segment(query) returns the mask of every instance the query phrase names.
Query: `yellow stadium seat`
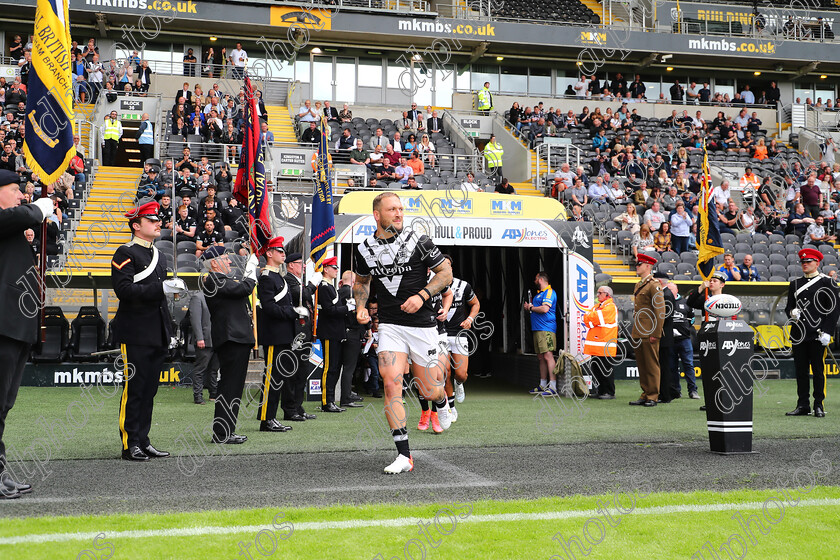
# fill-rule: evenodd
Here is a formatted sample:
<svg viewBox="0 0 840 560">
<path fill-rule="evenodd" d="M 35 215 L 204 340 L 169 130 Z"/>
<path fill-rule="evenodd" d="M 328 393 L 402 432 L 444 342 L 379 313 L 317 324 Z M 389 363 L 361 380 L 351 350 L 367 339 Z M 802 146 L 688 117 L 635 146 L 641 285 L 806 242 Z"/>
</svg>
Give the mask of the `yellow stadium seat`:
<svg viewBox="0 0 840 560">
<path fill-rule="evenodd" d="M 790 347 L 789 337 L 781 327 L 774 325 L 759 325 L 756 327 L 757 337 L 757 345 L 763 348 L 771 350 L 778 350 Z"/>
</svg>

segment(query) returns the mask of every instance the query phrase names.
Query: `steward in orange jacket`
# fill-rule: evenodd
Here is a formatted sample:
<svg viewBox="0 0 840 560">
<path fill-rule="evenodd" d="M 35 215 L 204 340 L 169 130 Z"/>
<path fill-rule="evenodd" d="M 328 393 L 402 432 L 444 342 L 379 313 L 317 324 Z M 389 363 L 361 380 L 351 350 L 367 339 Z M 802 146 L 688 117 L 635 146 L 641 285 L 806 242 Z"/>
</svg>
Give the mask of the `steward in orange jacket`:
<svg viewBox="0 0 840 560">
<path fill-rule="evenodd" d="M 593 357 L 589 363 L 591 369 L 593 386 L 592 391 L 593 397 L 604 400 L 615 398 L 615 388 L 612 370 L 617 350 L 618 327 L 617 322 L 617 310 L 612 297 L 612 289 L 606 285 L 598 288 L 596 296 L 598 303 L 584 315 L 584 322 L 588 329 L 584 345 L 584 353 Z"/>
</svg>

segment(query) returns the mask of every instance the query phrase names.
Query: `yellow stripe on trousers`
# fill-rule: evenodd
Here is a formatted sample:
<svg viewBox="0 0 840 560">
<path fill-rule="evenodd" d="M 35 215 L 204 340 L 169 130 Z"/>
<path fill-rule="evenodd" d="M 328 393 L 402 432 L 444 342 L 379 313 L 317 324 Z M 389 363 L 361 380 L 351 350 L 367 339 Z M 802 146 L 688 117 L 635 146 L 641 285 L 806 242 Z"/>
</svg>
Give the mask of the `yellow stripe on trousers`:
<svg viewBox="0 0 840 560">
<path fill-rule="evenodd" d="M 822 403 L 824 408 L 824 402 L 827 396 L 827 377 L 825 361 L 827 356 L 828 348 L 829 347 L 825 347 L 824 354 L 822 359 L 823 363 L 823 388 Z"/>
<path fill-rule="evenodd" d="M 267 405 L 271 383 L 271 373 L 273 366 L 273 362 L 274 346 L 270 344 L 267 357 L 267 363 L 264 386 L 263 389 L 263 397 L 260 409 L 260 420 L 262 421 L 266 420 L 267 409 Z"/>
<path fill-rule="evenodd" d="M 127 352 L 125 344 L 121 344 L 120 349 L 122 357 L 124 363 L 123 374 L 124 389 L 121 397 L 119 413 L 119 427 L 122 440 L 123 450 L 128 450 L 128 434 L 125 428 L 125 420 L 129 378 Z"/>
<path fill-rule="evenodd" d="M 327 380 L 327 374 L 329 367 L 329 340 L 324 340 L 324 348 L 323 353 L 324 363 L 323 368 L 321 388 L 322 394 L 322 405 L 327 406 L 326 384 Z"/>
</svg>

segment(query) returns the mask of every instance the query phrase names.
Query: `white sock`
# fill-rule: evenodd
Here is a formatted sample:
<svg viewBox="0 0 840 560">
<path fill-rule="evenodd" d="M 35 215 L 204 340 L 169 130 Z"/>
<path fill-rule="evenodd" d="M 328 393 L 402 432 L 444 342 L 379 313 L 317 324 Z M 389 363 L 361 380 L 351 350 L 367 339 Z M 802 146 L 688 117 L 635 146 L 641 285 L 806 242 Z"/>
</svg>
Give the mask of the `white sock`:
<svg viewBox="0 0 840 560">
<path fill-rule="evenodd" d="M 556 391 L 556 381 L 550 381 L 548 384 L 549 388 Z"/>
<path fill-rule="evenodd" d="M 548 381 L 545 379 L 541 379 L 540 382 L 540 388 L 542 389 L 546 389 L 544 388 L 548 387 Z"/>
</svg>

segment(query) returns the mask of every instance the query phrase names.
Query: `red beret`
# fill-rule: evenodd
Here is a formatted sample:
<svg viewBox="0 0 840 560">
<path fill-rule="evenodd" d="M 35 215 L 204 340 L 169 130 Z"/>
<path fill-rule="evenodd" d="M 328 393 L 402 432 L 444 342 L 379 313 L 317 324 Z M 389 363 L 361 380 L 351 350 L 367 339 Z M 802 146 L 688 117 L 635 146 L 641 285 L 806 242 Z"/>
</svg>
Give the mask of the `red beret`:
<svg viewBox="0 0 840 560">
<path fill-rule="evenodd" d="M 285 239 L 282 237 L 275 237 L 269 241 L 268 245 L 267 245 L 266 249 L 279 249 L 284 250 L 283 244 Z"/>
<path fill-rule="evenodd" d="M 798 252 L 798 256 L 800 260 L 809 259 L 814 259 L 821 263 L 824 257 L 822 253 L 818 250 L 809 248 L 805 248 Z"/>
<path fill-rule="evenodd" d="M 336 256 L 324 259 L 323 264 L 325 266 L 337 266 L 337 258 Z"/>
<path fill-rule="evenodd" d="M 140 217 L 154 218 L 158 219 L 159 203 L 152 201 L 132 209 L 124 214 L 126 218 L 133 219 Z"/>
<path fill-rule="evenodd" d="M 653 265 L 657 263 L 657 259 L 655 257 L 642 252 L 637 254 L 637 263 L 644 263 Z"/>
</svg>

